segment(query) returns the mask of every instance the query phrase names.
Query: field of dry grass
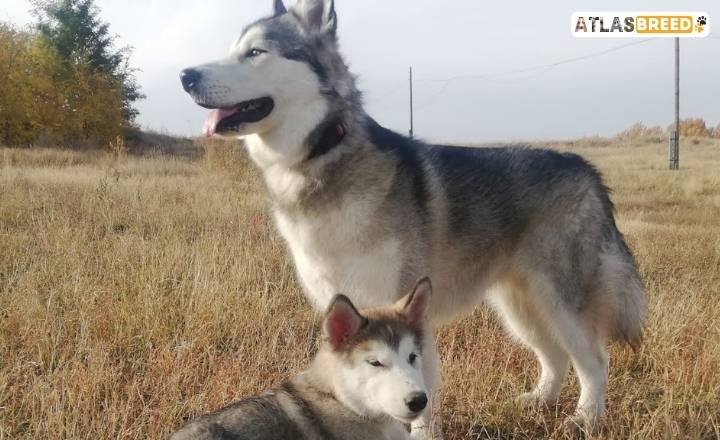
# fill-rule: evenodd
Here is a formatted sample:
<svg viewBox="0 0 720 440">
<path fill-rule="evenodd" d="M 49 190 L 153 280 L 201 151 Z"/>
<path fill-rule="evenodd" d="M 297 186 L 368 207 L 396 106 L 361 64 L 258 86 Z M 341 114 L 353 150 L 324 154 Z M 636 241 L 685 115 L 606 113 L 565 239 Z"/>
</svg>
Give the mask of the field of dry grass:
<svg viewBox="0 0 720 440">
<path fill-rule="evenodd" d="M 0 149 L 0 439 L 122 439 L 163 438 L 188 416 L 193 416 L 273 385 L 302 368 L 313 351 L 317 319 L 300 293 L 282 242 L 272 229 L 258 176 L 246 165 L 242 156 L 219 148 L 203 160 L 168 158 L 119 158 L 49 150 L 34 151 Z M 665 144 L 592 145 L 561 143 L 555 147 L 579 151 L 599 166 L 613 190 L 619 224 L 636 256 L 647 287 L 650 309 L 644 346 L 636 353 L 621 347 L 612 347 L 608 415 L 602 439 L 720 438 L 720 141 L 700 141 L 683 146 L 680 172 L 666 171 Z M 444 425 L 447 438 L 540 438 L 554 435 L 564 413 L 572 410 L 578 391 L 573 377 L 556 409 L 536 412 L 515 408 L 511 398 L 530 387 L 538 370 L 532 355 L 506 337 L 491 314 L 481 307 L 473 314 L 441 330 L 439 343 L 444 365 Z"/>
</svg>

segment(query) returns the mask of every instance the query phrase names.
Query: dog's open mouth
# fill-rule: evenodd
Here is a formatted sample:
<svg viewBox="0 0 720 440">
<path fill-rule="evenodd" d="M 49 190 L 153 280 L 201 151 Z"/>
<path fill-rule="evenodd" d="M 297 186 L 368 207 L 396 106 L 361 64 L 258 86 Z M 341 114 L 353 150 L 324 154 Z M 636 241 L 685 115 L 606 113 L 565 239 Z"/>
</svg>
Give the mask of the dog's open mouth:
<svg viewBox="0 0 720 440">
<path fill-rule="evenodd" d="M 229 108 L 220 108 L 212 110 L 205 123 L 203 132 L 207 136 L 236 131 L 244 124 L 257 122 L 267 117 L 272 111 L 274 107 L 274 101 L 268 97 L 264 97 L 243 102 Z"/>
</svg>

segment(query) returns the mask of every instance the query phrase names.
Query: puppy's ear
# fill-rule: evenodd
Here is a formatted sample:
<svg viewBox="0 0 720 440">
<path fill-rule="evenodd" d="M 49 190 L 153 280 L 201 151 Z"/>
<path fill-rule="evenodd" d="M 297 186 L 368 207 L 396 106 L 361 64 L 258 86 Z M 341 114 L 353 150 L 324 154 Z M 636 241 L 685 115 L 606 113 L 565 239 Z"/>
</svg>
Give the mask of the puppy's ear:
<svg viewBox="0 0 720 440">
<path fill-rule="evenodd" d="M 350 300 L 345 295 L 336 295 L 331 302 L 326 312 L 323 324 L 323 333 L 334 350 L 342 348 L 347 342 L 351 338 L 366 324 L 367 319 L 361 316 Z"/>
<path fill-rule="evenodd" d="M 337 29 L 337 17 L 334 6 L 334 0 L 299 0 L 294 9 L 297 13 L 305 27 L 308 31 L 315 32 L 326 33 L 334 36 Z"/>
<path fill-rule="evenodd" d="M 274 0 L 273 9 L 274 16 L 279 16 L 284 14 L 288 11 L 287 10 L 282 0 Z"/>
<path fill-rule="evenodd" d="M 396 306 L 406 318 L 411 325 L 421 326 L 424 322 L 428 306 L 429 300 L 432 294 L 432 287 L 430 278 L 426 277 L 419 280 L 414 288 L 411 292 L 396 303 Z"/>
</svg>

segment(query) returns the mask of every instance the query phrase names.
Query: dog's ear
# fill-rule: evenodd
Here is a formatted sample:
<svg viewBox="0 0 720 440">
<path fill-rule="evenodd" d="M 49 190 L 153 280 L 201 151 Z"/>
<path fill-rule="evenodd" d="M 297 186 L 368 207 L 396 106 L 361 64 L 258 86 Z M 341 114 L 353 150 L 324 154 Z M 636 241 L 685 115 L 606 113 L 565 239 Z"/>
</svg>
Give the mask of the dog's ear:
<svg viewBox="0 0 720 440">
<path fill-rule="evenodd" d="M 288 11 L 287 10 L 282 0 L 274 0 L 273 9 L 274 16 L 279 16 L 284 14 Z"/>
<path fill-rule="evenodd" d="M 299 0 L 297 4 L 294 8 L 306 28 L 311 31 L 325 33 L 335 35 L 337 28 L 337 17 L 334 6 L 334 0 Z"/>
<path fill-rule="evenodd" d="M 398 301 L 396 305 L 401 311 L 411 325 L 417 326 L 422 325 L 427 311 L 429 300 L 432 294 L 432 286 L 430 278 L 426 277 L 419 280 L 413 290 L 407 295 Z"/>
<path fill-rule="evenodd" d="M 367 319 L 361 316 L 350 300 L 345 295 L 336 295 L 331 302 L 326 312 L 323 324 L 323 333 L 334 350 L 342 348 L 349 339 L 356 335 L 359 330 L 367 323 Z"/>
</svg>

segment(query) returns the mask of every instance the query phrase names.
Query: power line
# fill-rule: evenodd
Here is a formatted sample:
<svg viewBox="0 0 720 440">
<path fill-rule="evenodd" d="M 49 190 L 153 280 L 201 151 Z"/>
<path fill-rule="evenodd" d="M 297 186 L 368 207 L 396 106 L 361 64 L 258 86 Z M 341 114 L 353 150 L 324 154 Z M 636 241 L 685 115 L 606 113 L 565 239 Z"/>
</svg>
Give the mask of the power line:
<svg viewBox="0 0 720 440">
<path fill-rule="evenodd" d="M 574 57 L 557 61 L 552 63 L 540 65 L 490 74 L 482 74 L 462 75 L 441 79 L 428 79 L 423 81 L 440 82 L 445 82 L 468 79 L 488 79 L 499 76 L 504 76 L 535 71 L 542 69 L 546 69 L 546 71 L 558 66 L 580 61 L 614 52 L 625 48 L 645 43 L 657 39 L 655 38 L 649 38 L 620 45 L 607 49 L 581 56 Z"/>
<path fill-rule="evenodd" d="M 592 58 L 601 56 L 630 47 L 646 43 L 658 39 L 656 38 L 650 38 L 619 45 L 603 50 L 584 55 L 561 60 L 551 63 L 490 74 L 459 75 L 442 79 L 432 79 L 418 80 L 425 82 L 435 82 L 443 84 L 436 92 L 421 105 L 417 107 L 416 112 L 423 110 L 435 101 L 449 86 L 452 81 L 470 79 L 481 79 L 495 82 L 506 83 L 525 81 L 544 74 L 558 66 L 586 60 Z M 493 78 L 532 72 L 539 71 L 526 77 L 522 78 L 498 80 Z M 393 88 L 389 93 L 385 93 L 383 97 L 376 102 L 383 101 L 395 93 L 402 87 L 399 83 L 398 86 Z M 709 36 L 709 38 L 720 40 L 720 37 L 713 36 Z M 411 137 L 413 132 L 411 115 L 411 132 Z M 412 94 L 412 71 L 411 73 L 411 93 Z M 411 97 L 411 114 L 412 112 L 412 96 Z"/>
<path fill-rule="evenodd" d="M 558 66 L 597 57 L 629 47 L 645 43 L 657 39 L 655 38 L 649 38 L 624 44 L 600 51 L 576 57 L 560 60 L 552 63 L 524 68 L 488 74 L 461 75 L 442 79 L 415 79 L 415 82 L 434 82 L 445 83 L 440 89 L 418 107 L 417 110 L 421 110 L 428 106 L 447 89 L 449 83 L 456 80 L 473 79 L 481 79 L 493 82 L 504 83 L 514 83 L 526 81 L 542 75 L 548 72 Z M 380 95 L 380 99 L 372 100 L 376 103 L 382 102 L 394 95 L 404 87 L 404 81 L 397 83 L 397 84 Z M 508 79 L 497 79 L 497 77 L 533 72 L 539 70 L 541 71 L 522 78 Z M 711 35 L 710 38 L 718 38 Z"/>
<path fill-rule="evenodd" d="M 420 112 L 432 104 L 448 87 L 452 81 L 470 79 L 482 79 L 488 81 L 502 83 L 512 83 L 523 82 L 545 74 L 556 67 L 562 65 L 580 61 L 614 52 L 629 47 L 645 43 L 657 39 L 655 38 L 650 38 L 627 43 L 597 52 L 557 61 L 552 63 L 525 68 L 501 72 L 492 74 L 466 75 L 451 77 L 444 79 L 428 79 L 419 81 L 432 82 L 439 82 L 444 83 L 440 89 L 418 107 L 416 112 Z M 540 69 L 540 71 L 524 78 L 508 79 L 498 79 L 494 77 L 534 72 Z"/>
<path fill-rule="evenodd" d="M 600 51 L 585 55 L 562 60 L 548 64 L 535 66 L 492 74 L 476 75 L 465 75 L 452 77 L 444 79 L 426 80 L 432 82 L 440 82 L 445 84 L 441 88 L 417 108 L 417 113 L 425 109 L 437 99 L 448 87 L 451 82 L 456 80 L 473 79 L 482 79 L 488 81 L 502 83 L 512 83 L 523 82 L 545 74 L 557 66 L 584 60 L 595 57 L 600 56 L 626 48 L 644 43 L 655 39 L 654 37 L 642 40 L 628 43 Z M 533 72 L 540 70 L 532 75 L 521 78 L 509 79 L 498 79 L 494 77 Z"/>
<path fill-rule="evenodd" d="M 384 92 L 378 94 L 379 98 L 373 100 L 374 103 L 378 103 L 384 101 L 406 87 L 406 81 L 404 79 L 394 84 L 392 87 L 387 88 Z"/>
<path fill-rule="evenodd" d="M 450 82 L 445 82 L 437 91 L 426 100 L 422 104 L 418 106 L 416 112 L 418 112 L 419 113 L 422 109 L 423 110 L 431 104 L 442 94 L 443 94 L 450 84 Z"/>
</svg>

